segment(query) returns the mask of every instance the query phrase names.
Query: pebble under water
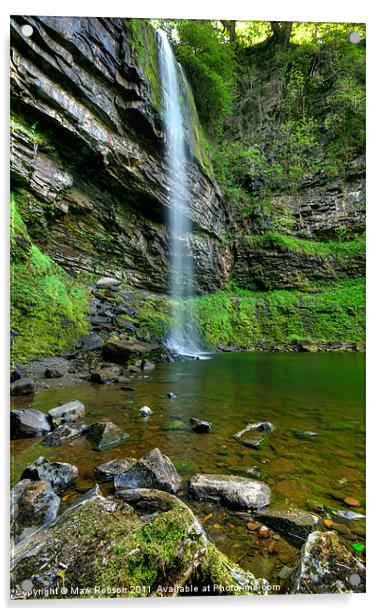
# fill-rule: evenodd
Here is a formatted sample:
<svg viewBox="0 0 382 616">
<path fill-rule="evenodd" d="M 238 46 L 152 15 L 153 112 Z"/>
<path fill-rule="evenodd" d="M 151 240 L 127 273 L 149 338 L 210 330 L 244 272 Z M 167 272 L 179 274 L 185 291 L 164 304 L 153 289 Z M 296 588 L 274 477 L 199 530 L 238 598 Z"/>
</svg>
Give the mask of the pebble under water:
<svg viewBox="0 0 382 616">
<path fill-rule="evenodd" d="M 85 422 L 112 421 L 129 433 L 129 439 L 105 452 L 96 451 L 84 436 L 58 447 L 43 446 L 41 438 L 13 440 L 11 444 L 12 466 L 12 483 L 16 482 L 25 466 L 41 455 L 54 460 L 75 464 L 80 471 L 75 485 L 61 495 L 63 508 L 98 482 L 105 494 L 112 491 L 112 483 L 103 483 L 94 468 L 114 458 L 140 457 L 156 446 L 171 459 L 185 481 L 196 472 L 244 475 L 248 468 L 272 488 L 272 507 L 291 507 L 312 511 L 317 504 L 326 506 L 326 512 L 346 509 L 365 514 L 365 358 L 364 354 L 234 353 L 211 354 L 208 361 L 189 361 L 159 364 L 151 371 L 132 376 L 131 385 L 135 391 L 123 391 L 120 384 L 97 385 L 84 382 L 69 388 L 40 390 L 34 397 L 13 399 L 12 403 L 15 408 L 30 407 L 43 411 L 76 398 L 86 405 Z M 186 486 L 180 494 L 197 514 L 211 537 L 219 548 L 242 567 L 279 585 L 281 593 L 287 591 L 287 569 L 297 563 L 299 549 L 274 532 L 261 536 L 259 524 L 247 524 L 251 517 L 245 513 L 238 514 L 210 503 L 197 503 L 189 499 Z M 232 437 L 247 424 L 257 421 L 270 421 L 276 429 L 258 451 L 244 446 Z M 336 527 L 346 542 L 365 541 L 365 520 L 344 520 Z M 215 425 L 211 433 L 199 434 L 192 431 L 189 421 L 191 415 L 211 422 Z M 137 409 L 147 404 L 154 412 L 150 418 L 141 418 Z M 345 506 L 344 498 L 357 498 L 362 504 L 356 509 Z M 169 391 L 177 396 L 168 398 Z"/>
</svg>

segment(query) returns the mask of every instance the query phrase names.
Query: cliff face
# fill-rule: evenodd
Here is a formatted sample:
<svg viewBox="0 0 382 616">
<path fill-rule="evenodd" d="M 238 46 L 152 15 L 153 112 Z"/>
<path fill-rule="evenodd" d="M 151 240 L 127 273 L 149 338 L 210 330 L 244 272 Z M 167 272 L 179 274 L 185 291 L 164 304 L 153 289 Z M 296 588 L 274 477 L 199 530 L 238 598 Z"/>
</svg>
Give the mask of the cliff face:
<svg viewBox="0 0 382 616">
<path fill-rule="evenodd" d="M 128 21 L 117 19 L 36 17 L 16 17 L 11 20 L 12 47 L 11 54 L 12 121 L 11 126 L 11 177 L 17 205 L 22 214 L 32 238 L 43 250 L 68 271 L 102 273 L 118 276 L 136 287 L 162 292 L 167 291 L 168 247 L 167 217 L 169 188 L 164 152 L 165 140 L 160 114 L 160 94 L 154 33 L 148 29 L 142 31 L 144 49 L 139 49 Z M 228 252 L 222 242 L 227 217 L 219 189 L 200 160 L 189 151 L 188 174 L 191 196 L 190 216 L 195 232 L 193 239 L 198 288 L 202 291 L 211 291 L 222 285 L 228 278 L 230 263 Z M 31 38 L 23 37 L 20 27 L 26 22 L 34 28 Z"/>
<path fill-rule="evenodd" d="M 27 358 L 70 349 L 88 328 L 104 341 L 114 332 L 131 335 L 144 342 L 165 340 L 169 325 L 170 304 L 162 294 L 167 294 L 171 257 L 167 221 L 170 208 L 157 43 L 153 28 L 142 20 L 52 17 L 15 17 L 11 19 L 11 68 L 12 328 L 15 358 Z M 198 317 L 198 327 L 208 347 L 233 344 L 242 348 L 267 348 L 269 344 L 309 339 L 325 343 L 362 342 L 364 334 L 365 212 L 365 163 L 361 147 L 356 155 L 345 150 L 339 165 L 328 155 L 324 137 L 305 160 L 301 152 L 294 162 L 276 150 L 284 137 L 279 125 L 279 114 L 287 89 L 276 87 L 267 72 L 257 74 L 262 59 L 240 65 L 243 101 L 248 89 L 246 74 L 260 84 L 243 110 L 237 109 L 231 116 L 220 143 L 209 144 L 214 154 L 214 166 L 222 191 L 215 181 L 195 106 L 190 98 L 189 118 L 185 128 L 188 139 L 188 170 L 192 252 L 194 260 L 195 290 L 201 297 L 188 303 Z M 127 283 L 122 293 L 133 290 L 132 305 L 120 308 L 128 319 L 120 318 L 118 303 L 109 305 L 94 287 L 90 309 L 85 285 L 108 275 Z M 288 152 L 292 157 L 299 123 L 288 125 Z M 22 24 L 31 24 L 34 34 L 28 39 L 21 32 Z M 323 116 L 317 115 L 318 132 L 323 134 Z M 256 113 L 256 105 L 268 110 L 266 118 Z M 313 100 L 313 112 L 320 108 Z"/>
<path fill-rule="evenodd" d="M 242 288 L 279 289 L 305 289 L 310 282 L 329 282 L 343 278 L 364 276 L 365 270 L 365 242 L 362 236 L 366 223 L 365 194 L 365 159 L 352 160 L 344 175 L 328 179 L 323 172 L 306 177 L 296 192 L 274 196 L 271 200 L 271 216 L 265 216 L 255 212 L 250 218 L 239 222 L 239 240 L 235 242 L 235 259 L 232 274 Z M 282 224 L 288 224 L 287 235 L 283 234 Z"/>
</svg>

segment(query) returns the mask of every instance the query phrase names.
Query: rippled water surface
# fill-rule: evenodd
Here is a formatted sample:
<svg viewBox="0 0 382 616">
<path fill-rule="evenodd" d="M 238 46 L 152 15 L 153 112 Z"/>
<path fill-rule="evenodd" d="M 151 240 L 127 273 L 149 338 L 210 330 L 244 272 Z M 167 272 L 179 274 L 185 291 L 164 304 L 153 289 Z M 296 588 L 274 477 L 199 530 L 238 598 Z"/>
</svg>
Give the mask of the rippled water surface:
<svg viewBox="0 0 382 616">
<path fill-rule="evenodd" d="M 160 364 L 143 379 L 136 376 L 132 378 L 133 391 L 121 391 L 121 385 L 95 385 L 84 382 L 73 388 L 40 391 L 34 398 L 13 400 L 16 407 L 28 405 L 44 411 L 72 399 L 80 399 L 86 406 L 86 422 L 111 420 L 127 431 L 131 438 L 106 452 L 95 451 L 84 436 L 60 447 L 45 447 L 38 438 L 12 441 L 13 468 L 12 479 L 16 481 L 24 467 L 40 455 L 75 464 L 79 469 L 79 478 L 73 489 L 62 497 L 64 502 L 70 502 L 100 479 L 94 467 L 113 458 L 126 457 L 139 457 L 155 446 L 172 458 L 185 480 L 196 472 L 241 473 L 248 467 L 257 467 L 262 479 L 272 487 L 272 504 L 283 507 L 291 505 L 306 509 L 306 503 L 313 500 L 338 508 L 343 498 L 350 496 L 360 499 L 362 506 L 357 510 L 364 513 L 365 476 L 365 415 L 364 410 L 365 358 L 362 354 L 223 353 L 210 356 L 210 360 Z M 246 522 L 223 508 L 191 503 L 218 546 L 235 560 L 258 575 L 271 575 L 284 564 L 292 565 L 297 553 L 295 549 L 277 536 L 270 549 L 268 544 L 247 531 Z M 271 421 L 277 429 L 260 450 L 249 449 L 234 440 L 233 435 L 248 423 L 261 420 Z M 189 419 L 192 415 L 213 422 L 214 430 L 207 434 L 196 434 L 190 428 Z M 148 419 L 142 419 L 136 411 L 143 405 L 149 405 L 155 413 Z M 304 431 L 318 433 L 313 437 L 302 437 Z M 170 400 L 166 394 L 171 391 L 177 395 L 176 400 Z"/>
</svg>

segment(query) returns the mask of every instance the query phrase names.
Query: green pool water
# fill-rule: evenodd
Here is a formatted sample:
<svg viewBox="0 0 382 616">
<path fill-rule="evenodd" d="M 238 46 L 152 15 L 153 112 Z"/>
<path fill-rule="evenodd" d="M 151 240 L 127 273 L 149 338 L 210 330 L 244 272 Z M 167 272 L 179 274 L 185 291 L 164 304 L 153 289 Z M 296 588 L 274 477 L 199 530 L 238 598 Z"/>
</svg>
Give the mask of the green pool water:
<svg viewBox="0 0 382 616">
<path fill-rule="evenodd" d="M 206 360 L 158 364 L 143 380 L 134 375 L 131 384 L 136 391 L 121 391 L 121 385 L 94 385 L 84 382 L 73 388 L 41 390 L 33 399 L 14 400 L 13 405 L 19 407 L 27 405 L 44 411 L 72 399 L 80 399 L 86 406 L 86 422 L 111 420 L 128 432 L 131 438 L 105 452 L 95 451 L 84 436 L 60 447 L 45 447 L 38 438 L 12 441 L 12 482 L 17 481 L 23 468 L 40 455 L 74 464 L 80 469 L 76 485 L 63 498 L 63 506 L 100 480 L 95 471 L 96 466 L 113 458 L 141 456 L 154 447 L 158 447 L 173 460 L 185 480 L 196 472 L 242 474 L 247 467 L 257 467 L 261 479 L 269 484 L 272 490 L 272 505 L 283 507 L 291 506 L 308 509 L 313 501 L 344 510 L 343 498 L 350 496 L 361 500 L 360 512 L 365 513 L 365 356 L 360 354 L 247 353 L 222 353 L 210 355 Z M 247 531 L 246 522 L 224 508 L 188 501 L 186 488 L 181 494 L 198 514 L 218 546 L 237 562 L 259 575 L 275 576 L 282 565 L 292 566 L 297 557 L 297 549 L 282 539 L 277 539 L 275 552 L 267 551 L 267 546 Z M 249 449 L 235 440 L 232 436 L 249 422 L 269 420 L 276 428 L 265 445 L 259 450 Z M 190 428 L 189 419 L 192 415 L 214 423 L 212 433 L 196 434 Z M 148 419 L 142 419 L 136 411 L 143 405 L 149 405 L 155 413 Z M 317 436 L 303 437 L 303 432 L 314 432 Z M 166 396 L 173 391 L 177 397 L 173 401 Z M 106 493 L 112 489 L 109 484 L 104 486 Z"/>
</svg>

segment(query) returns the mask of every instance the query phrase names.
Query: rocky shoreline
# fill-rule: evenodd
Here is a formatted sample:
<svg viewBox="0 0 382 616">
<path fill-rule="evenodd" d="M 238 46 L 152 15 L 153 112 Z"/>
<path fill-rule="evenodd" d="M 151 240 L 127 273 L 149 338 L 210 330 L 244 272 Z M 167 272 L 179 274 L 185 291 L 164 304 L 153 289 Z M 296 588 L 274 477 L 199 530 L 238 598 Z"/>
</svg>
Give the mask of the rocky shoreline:
<svg viewBox="0 0 382 616">
<path fill-rule="evenodd" d="M 149 328 L 136 317 L 137 311 L 134 293 L 125 290 L 120 280 L 104 277 L 89 287 L 91 298 L 88 317 L 89 327 L 88 334 L 73 342 L 73 348 L 63 356 L 43 357 L 23 362 L 16 361 L 11 372 L 11 395 L 23 395 L 32 393 L 38 389 L 68 387 L 85 380 L 100 384 L 113 382 L 128 383 L 132 374 L 144 374 L 154 367 L 156 362 L 180 361 L 184 358 L 169 352 L 160 336 L 152 334 Z M 218 344 L 214 352 L 306 352 L 310 353 L 333 352 L 365 352 L 365 345 L 361 343 L 343 342 L 319 342 L 306 340 L 287 343 L 271 342 L 262 342 L 246 347 L 229 344 Z"/>
<path fill-rule="evenodd" d="M 96 449 L 110 451 L 110 460 L 96 468 L 102 488 L 97 485 L 68 507 L 65 496 L 80 472 L 77 466 L 41 456 L 24 468 L 18 481 L 11 491 L 12 565 L 12 598 L 23 599 L 46 597 L 76 598 L 81 587 L 87 597 L 102 597 L 102 587 L 114 588 L 110 596 L 177 596 L 189 588 L 190 594 L 268 594 L 280 591 L 280 586 L 255 577 L 232 562 L 218 550 L 204 528 L 198 513 L 198 503 L 210 504 L 213 510 L 225 507 L 245 523 L 248 531 L 268 550 L 281 539 L 298 550 L 297 560 L 279 571 L 284 593 L 365 592 L 364 546 L 351 524 L 365 516 L 356 511 L 360 503 L 354 498 L 344 498 L 345 511 L 333 512 L 312 504 L 309 512 L 295 508 L 279 509 L 272 507 L 272 488 L 252 474 L 250 469 L 243 469 L 243 475 L 198 473 L 185 481 L 174 466 L 170 458 L 156 447 L 140 458 L 114 459 L 111 448 L 130 436 L 111 422 L 87 422 L 87 409 L 78 399 L 50 409 L 48 413 L 29 408 L 13 410 L 11 414 L 11 435 L 13 439 L 42 437 L 42 442 L 52 446 L 85 436 Z M 265 439 L 271 439 L 276 427 L 269 422 L 255 422 L 246 426 L 233 437 L 244 447 L 259 448 Z M 190 417 L 192 429 L 202 424 L 204 428 L 195 432 L 205 433 L 215 429 L 211 423 Z M 25 579 L 32 581 L 33 591 L 25 589 L 22 584 Z"/>
</svg>

